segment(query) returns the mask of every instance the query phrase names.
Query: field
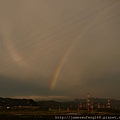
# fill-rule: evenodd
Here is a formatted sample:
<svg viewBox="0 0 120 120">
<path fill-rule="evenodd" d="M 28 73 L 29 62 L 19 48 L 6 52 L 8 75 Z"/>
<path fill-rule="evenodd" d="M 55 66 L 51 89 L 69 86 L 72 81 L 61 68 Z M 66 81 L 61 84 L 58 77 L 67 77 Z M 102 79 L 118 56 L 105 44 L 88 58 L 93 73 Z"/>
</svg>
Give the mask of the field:
<svg viewBox="0 0 120 120">
<path fill-rule="evenodd" d="M 59 119 L 72 119 L 76 117 L 85 116 L 83 117 L 88 116 L 98 116 L 98 117 L 109 115 L 119 115 L 120 113 L 119 109 L 118 111 L 116 111 L 112 109 L 107 110 L 109 109 L 105 110 L 107 111 L 101 109 L 88 112 L 87 110 L 76 110 L 68 109 L 70 110 L 66 109 L 51 109 L 41 110 L 38 106 L 36 109 L 31 107 L 32 108 L 28 108 L 12 109 L 13 108 L 5 109 L 0 109 L 0 120 L 41 120 L 48 119 L 46 120 Z"/>
<path fill-rule="evenodd" d="M 58 110 L 44 111 L 32 109 L 27 109 L 17 110 L 19 109 L 15 110 L 11 110 L 7 109 L 9 110 L 5 109 L 7 110 L 0 110 L 0 120 L 5 120 L 3 119 L 8 120 L 12 120 L 16 119 L 14 120 L 25 119 L 39 119 L 37 120 L 44 119 L 57 119 L 61 116 L 65 116 L 63 117 L 68 116 L 66 117 L 70 116 L 74 116 L 87 115 L 103 115 L 108 113 L 102 112 L 98 112 L 96 111 L 92 112 L 88 112 L 85 110 L 78 111 L 76 110 L 72 110 L 66 111 L 68 110 L 62 110 L 60 111 Z"/>
</svg>

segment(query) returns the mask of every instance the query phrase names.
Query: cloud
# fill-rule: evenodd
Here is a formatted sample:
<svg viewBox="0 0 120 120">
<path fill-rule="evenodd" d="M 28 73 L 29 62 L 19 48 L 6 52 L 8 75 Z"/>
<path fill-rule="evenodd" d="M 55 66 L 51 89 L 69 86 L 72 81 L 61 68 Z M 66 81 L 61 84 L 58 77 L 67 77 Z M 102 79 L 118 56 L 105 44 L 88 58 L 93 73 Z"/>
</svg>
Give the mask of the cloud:
<svg viewBox="0 0 120 120">
<path fill-rule="evenodd" d="M 2 96 L 40 96 L 44 98 L 48 98 L 57 96 L 70 97 L 86 97 L 86 93 L 89 92 L 93 93 L 93 96 L 110 97 L 120 98 L 118 96 L 119 87 L 117 83 L 119 83 L 120 59 L 120 37 L 119 33 L 120 29 L 119 19 L 120 21 L 119 10 L 119 2 L 107 1 L 78 1 L 54 1 L 56 0 L 48 1 L 17 1 L 14 0 L 10 1 L 0 1 L 0 12 L 1 16 L 0 23 L 0 76 L 0 92 Z M 60 67 L 53 90 L 50 89 L 50 84 L 54 77 L 56 72 L 59 67 Z M 112 89 L 112 92 L 109 91 Z"/>
</svg>

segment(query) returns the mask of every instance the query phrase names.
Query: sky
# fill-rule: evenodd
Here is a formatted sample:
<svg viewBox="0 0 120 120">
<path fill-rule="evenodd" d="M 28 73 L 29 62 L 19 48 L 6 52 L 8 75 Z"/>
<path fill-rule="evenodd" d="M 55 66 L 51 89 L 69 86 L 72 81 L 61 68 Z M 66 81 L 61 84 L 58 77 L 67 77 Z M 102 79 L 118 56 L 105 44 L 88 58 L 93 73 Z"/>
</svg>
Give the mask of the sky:
<svg viewBox="0 0 120 120">
<path fill-rule="evenodd" d="M 0 96 L 3 97 L 28 98 L 38 99 L 65 99 L 86 98 L 86 94 L 89 93 L 91 97 L 120 99 L 120 86 L 119 88 L 120 82 L 120 0 L 51 0 L 0 0 Z"/>
</svg>

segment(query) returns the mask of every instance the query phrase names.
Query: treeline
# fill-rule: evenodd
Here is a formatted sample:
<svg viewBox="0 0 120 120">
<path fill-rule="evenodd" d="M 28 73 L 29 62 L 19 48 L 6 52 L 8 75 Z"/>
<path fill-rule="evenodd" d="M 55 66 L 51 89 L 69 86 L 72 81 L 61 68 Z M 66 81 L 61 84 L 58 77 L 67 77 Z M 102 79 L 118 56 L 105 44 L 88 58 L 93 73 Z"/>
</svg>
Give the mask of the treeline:
<svg viewBox="0 0 120 120">
<path fill-rule="evenodd" d="M 29 105 L 34 106 L 38 105 L 37 104 L 34 100 L 30 99 L 19 99 L 5 98 L 0 98 L 0 106 L 31 106 Z"/>
<path fill-rule="evenodd" d="M 46 109 L 51 108 L 55 109 L 62 108 L 60 109 L 70 108 L 74 109 L 79 108 L 80 104 L 85 105 L 86 105 L 86 101 L 88 100 L 84 99 L 76 99 L 72 101 L 60 102 L 52 100 L 42 101 L 35 101 L 32 99 L 21 99 L 5 98 L 0 98 L 0 106 L 38 106 L 42 109 Z M 107 105 L 107 99 L 97 98 L 91 98 L 90 100 L 94 105 L 98 105 L 96 104 L 99 103 L 102 105 Z M 111 108 L 118 109 L 120 109 L 120 100 L 110 99 Z"/>
</svg>

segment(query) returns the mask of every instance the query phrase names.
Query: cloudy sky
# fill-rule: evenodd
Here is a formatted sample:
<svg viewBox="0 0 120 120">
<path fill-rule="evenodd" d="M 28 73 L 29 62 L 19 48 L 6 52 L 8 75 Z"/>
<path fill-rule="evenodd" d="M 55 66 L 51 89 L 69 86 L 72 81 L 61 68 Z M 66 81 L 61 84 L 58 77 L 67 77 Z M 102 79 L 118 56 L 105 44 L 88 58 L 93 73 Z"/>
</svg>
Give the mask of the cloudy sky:
<svg viewBox="0 0 120 120">
<path fill-rule="evenodd" d="M 120 29 L 120 0 L 0 0 L 0 97 L 23 97 L 51 99 L 58 98 L 65 98 L 63 99 L 72 98 L 85 98 L 88 91 L 91 95 L 91 97 L 95 97 L 110 98 L 120 99 Z"/>
</svg>

